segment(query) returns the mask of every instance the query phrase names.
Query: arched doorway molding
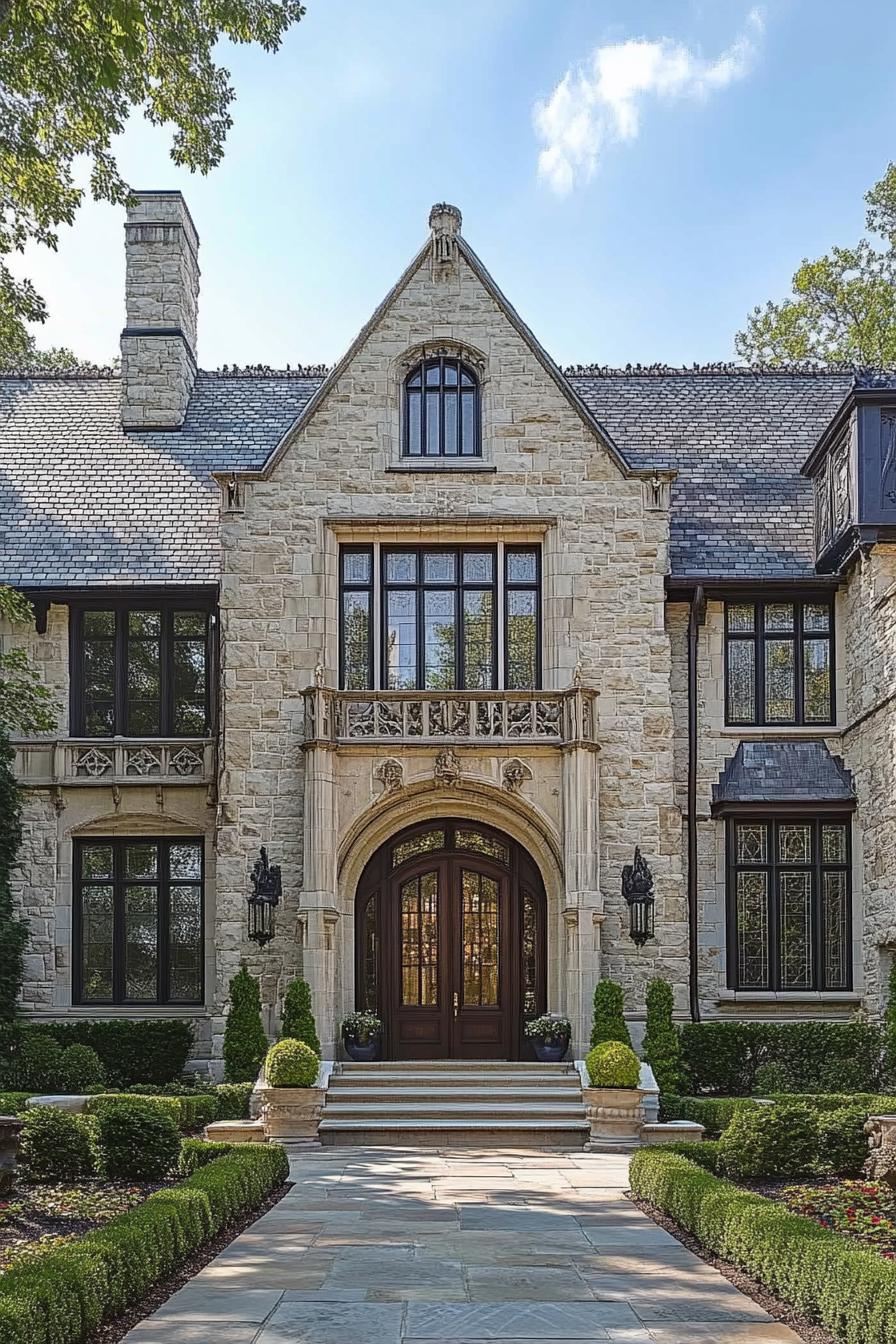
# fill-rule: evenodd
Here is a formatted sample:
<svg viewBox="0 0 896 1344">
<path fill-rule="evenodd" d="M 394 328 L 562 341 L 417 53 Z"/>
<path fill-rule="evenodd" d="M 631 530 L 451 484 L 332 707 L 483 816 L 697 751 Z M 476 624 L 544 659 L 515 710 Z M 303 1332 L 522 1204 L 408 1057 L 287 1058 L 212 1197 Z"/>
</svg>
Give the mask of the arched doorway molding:
<svg viewBox="0 0 896 1344">
<path fill-rule="evenodd" d="M 467 780 L 449 788 L 422 782 L 384 796 L 353 821 L 345 833 L 337 855 L 338 893 L 342 939 L 341 959 L 344 972 L 340 986 L 343 1016 L 355 1008 L 355 900 L 360 881 L 373 857 L 400 833 L 423 823 L 451 819 L 496 830 L 515 843 L 528 856 L 542 883 L 545 912 L 547 1006 L 563 1008 L 565 988 L 560 960 L 565 944 L 565 930 L 562 916 L 564 885 L 560 838 L 548 820 L 524 799 L 488 784 Z"/>
</svg>

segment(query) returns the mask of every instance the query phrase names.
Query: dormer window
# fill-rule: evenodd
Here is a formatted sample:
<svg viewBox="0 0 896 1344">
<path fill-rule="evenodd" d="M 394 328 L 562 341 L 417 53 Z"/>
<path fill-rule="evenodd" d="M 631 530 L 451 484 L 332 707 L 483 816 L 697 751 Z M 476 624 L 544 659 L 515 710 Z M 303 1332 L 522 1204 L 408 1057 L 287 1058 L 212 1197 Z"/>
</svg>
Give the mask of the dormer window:
<svg viewBox="0 0 896 1344">
<path fill-rule="evenodd" d="M 481 456 L 480 400 L 478 379 L 472 369 L 460 359 L 446 355 L 424 359 L 409 374 L 405 383 L 405 400 L 404 457 L 409 458 L 449 458 Z"/>
</svg>

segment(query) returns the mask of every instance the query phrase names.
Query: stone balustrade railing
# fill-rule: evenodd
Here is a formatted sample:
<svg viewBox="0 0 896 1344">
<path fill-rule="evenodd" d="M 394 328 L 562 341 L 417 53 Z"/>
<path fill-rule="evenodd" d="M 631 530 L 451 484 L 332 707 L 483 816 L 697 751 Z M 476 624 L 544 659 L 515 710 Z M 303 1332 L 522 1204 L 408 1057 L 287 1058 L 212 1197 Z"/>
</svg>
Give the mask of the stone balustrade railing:
<svg viewBox="0 0 896 1344">
<path fill-rule="evenodd" d="M 214 779 L 214 742 L 210 739 L 165 739 L 105 738 L 93 739 L 26 740 L 15 743 L 15 773 L 25 786 L 127 785 L 163 782 L 167 784 L 208 784 Z"/>
<path fill-rule="evenodd" d="M 304 691 L 306 742 L 354 743 L 358 744 L 398 742 L 422 744 L 427 742 L 520 743 L 558 746 L 595 740 L 594 690 L 577 687 L 562 691 L 467 691 L 461 692 L 341 691 L 315 686 Z"/>
</svg>

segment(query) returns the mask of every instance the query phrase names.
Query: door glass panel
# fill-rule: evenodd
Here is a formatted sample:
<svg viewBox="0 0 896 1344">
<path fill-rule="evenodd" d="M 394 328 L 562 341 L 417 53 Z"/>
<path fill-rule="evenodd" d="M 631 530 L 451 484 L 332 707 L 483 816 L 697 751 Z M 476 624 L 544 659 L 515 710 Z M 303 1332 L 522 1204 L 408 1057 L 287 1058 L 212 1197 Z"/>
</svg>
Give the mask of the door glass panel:
<svg viewBox="0 0 896 1344">
<path fill-rule="evenodd" d="M 401 842 L 394 847 L 392 854 L 392 866 L 396 867 L 419 855 L 444 848 L 445 844 L 445 832 L 440 829 L 434 829 L 419 834 L 408 840 Z"/>
<path fill-rule="evenodd" d="M 462 870 L 463 1005 L 494 1006 L 498 1005 L 499 907 L 499 891 L 497 882 L 484 874 Z"/>
<path fill-rule="evenodd" d="M 455 832 L 455 848 L 477 852 L 492 858 L 505 865 L 510 865 L 509 852 L 507 846 L 497 839 L 477 830 L 458 827 Z"/>
<path fill-rule="evenodd" d="M 403 883 L 400 889 L 402 973 L 402 1004 L 412 1006 L 436 1006 L 438 1002 L 438 872 L 429 872 Z"/>
<path fill-rule="evenodd" d="M 378 979 L 379 913 L 379 896 L 375 893 L 368 902 L 364 914 L 362 938 L 362 983 L 361 988 L 363 1009 L 372 1013 L 377 1013 L 379 1008 Z"/>
<path fill-rule="evenodd" d="M 522 1004 L 524 1016 L 534 1016 L 538 1011 L 537 988 L 537 962 L 538 916 L 536 899 L 533 892 L 525 890 L 523 894 L 522 963 Z"/>
</svg>

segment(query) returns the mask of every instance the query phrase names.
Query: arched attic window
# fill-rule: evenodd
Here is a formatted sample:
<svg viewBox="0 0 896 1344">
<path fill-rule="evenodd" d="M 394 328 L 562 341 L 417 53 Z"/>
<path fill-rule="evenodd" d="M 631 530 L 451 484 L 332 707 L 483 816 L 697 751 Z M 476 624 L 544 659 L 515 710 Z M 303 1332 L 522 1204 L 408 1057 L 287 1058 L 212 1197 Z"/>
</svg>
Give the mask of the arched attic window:
<svg viewBox="0 0 896 1344">
<path fill-rule="evenodd" d="M 478 380 L 472 369 L 459 358 L 448 356 L 437 356 L 423 360 L 411 370 L 405 382 L 405 404 L 404 455 L 411 458 L 468 457 L 481 455 L 480 397 Z"/>
</svg>

